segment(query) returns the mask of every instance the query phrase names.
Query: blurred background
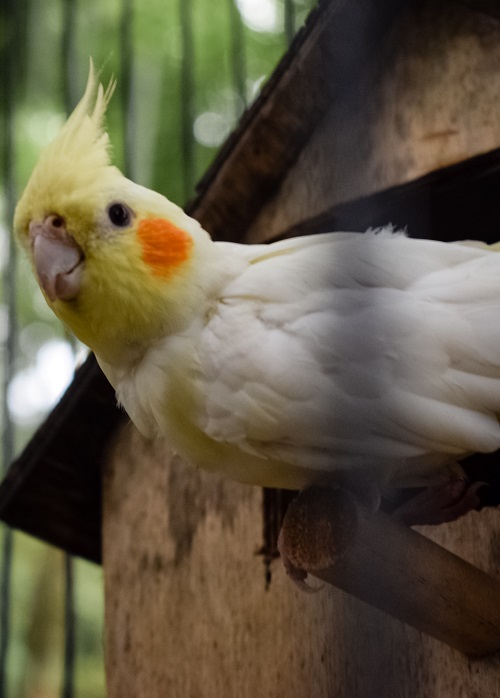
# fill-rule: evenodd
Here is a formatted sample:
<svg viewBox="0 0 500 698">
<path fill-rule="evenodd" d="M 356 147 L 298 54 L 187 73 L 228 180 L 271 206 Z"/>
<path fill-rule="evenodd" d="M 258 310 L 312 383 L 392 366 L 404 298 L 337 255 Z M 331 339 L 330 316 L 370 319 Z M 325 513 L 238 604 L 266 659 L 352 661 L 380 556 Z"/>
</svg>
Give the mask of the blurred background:
<svg viewBox="0 0 500 698">
<path fill-rule="evenodd" d="M 71 339 L 46 307 L 29 268 L 11 240 L 11 223 L 15 204 L 43 147 L 53 138 L 84 90 L 91 55 L 106 84 L 115 75 L 119 84 L 109 111 L 108 122 L 116 164 L 137 182 L 161 192 L 182 206 L 194 195 L 196 183 L 248 104 L 254 99 L 314 3 L 310 0 L 84 0 L 0 0 L 0 265 L 2 276 L 0 296 L 0 338 L 2 466 L 4 472 L 71 380 L 74 368 L 85 356 L 85 350 Z M 101 567 L 71 557 L 36 540 L 2 526 L 0 530 L 0 698 L 101 697 L 105 695 L 103 659 L 103 588 Z"/>
</svg>

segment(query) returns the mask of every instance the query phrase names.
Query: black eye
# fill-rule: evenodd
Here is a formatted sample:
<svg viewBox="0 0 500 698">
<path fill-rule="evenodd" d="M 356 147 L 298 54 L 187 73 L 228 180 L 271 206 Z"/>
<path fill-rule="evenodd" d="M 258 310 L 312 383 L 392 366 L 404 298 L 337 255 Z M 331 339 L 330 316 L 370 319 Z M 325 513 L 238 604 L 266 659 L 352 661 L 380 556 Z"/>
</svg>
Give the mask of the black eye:
<svg viewBox="0 0 500 698">
<path fill-rule="evenodd" d="M 124 204 L 120 203 L 114 203 L 109 206 L 107 211 L 110 220 L 115 226 L 120 227 L 126 227 L 130 224 L 132 215 L 130 210 Z"/>
</svg>

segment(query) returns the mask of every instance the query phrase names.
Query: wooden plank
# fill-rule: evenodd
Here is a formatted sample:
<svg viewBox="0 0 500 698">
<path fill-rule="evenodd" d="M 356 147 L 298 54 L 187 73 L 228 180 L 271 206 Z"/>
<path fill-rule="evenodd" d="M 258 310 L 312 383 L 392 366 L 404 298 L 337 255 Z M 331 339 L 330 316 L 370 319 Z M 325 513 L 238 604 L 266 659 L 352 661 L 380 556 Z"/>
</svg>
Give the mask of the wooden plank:
<svg viewBox="0 0 500 698">
<path fill-rule="evenodd" d="M 342 230 L 365 230 L 371 227 L 381 227 L 391 223 L 396 229 L 405 230 L 410 237 L 435 239 L 449 242 L 467 239 L 478 239 L 491 244 L 499 241 L 500 219 L 497 194 L 500 190 L 500 147 L 489 152 L 434 171 L 410 182 L 386 189 L 379 192 L 327 208 L 319 215 L 297 223 L 272 239 L 279 239 L 300 235 L 307 235 Z"/>
<path fill-rule="evenodd" d="M 3 521 L 14 527 L 36 536 L 73 554 L 81 556 L 95 562 L 101 562 L 101 468 L 106 452 L 103 446 L 126 417 L 125 413 L 117 409 L 113 390 L 97 366 L 93 356 L 89 356 L 85 363 L 77 370 L 71 388 L 67 391 L 20 456 L 11 466 L 0 487 L 0 515 Z"/>
<path fill-rule="evenodd" d="M 247 239 L 253 242 L 268 240 L 299 224 L 304 219 L 321 215 L 328 208 L 396 186 L 413 181 L 431 172 L 498 148 L 500 140 L 500 22 L 486 15 L 468 10 L 459 3 L 444 0 L 438 3 L 428 2 L 407 3 L 406 8 L 389 30 L 378 53 L 359 79 L 352 82 L 351 89 L 332 105 L 268 206 L 262 210 L 249 231 Z M 431 218 L 431 211 L 423 205 L 423 214 Z"/>
<path fill-rule="evenodd" d="M 347 698 L 371 696 L 462 698 L 500 695 L 500 666 L 497 660 L 465 660 L 462 654 L 338 590 L 326 587 L 316 594 L 304 594 L 288 580 L 279 561 L 272 562 L 270 586 L 266 586 L 264 564 L 256 552 L 262 546 L 261 490 L 230 482 L 188 466 L 171 456 L 164 444 L 146 441 L 131 429 L 126 429 L 107 466 L 104 488 L 104 561 L 106 596 L 105 648 L 109 698 L 140 696 L 198 696 L 286 698 Z M 473 513 L 456 523 L 424 530 L 427 535 L 493 576 L 500 577 L 500 564 L 495 543 L 500 532 L 498 512 Z"/>
</svg>

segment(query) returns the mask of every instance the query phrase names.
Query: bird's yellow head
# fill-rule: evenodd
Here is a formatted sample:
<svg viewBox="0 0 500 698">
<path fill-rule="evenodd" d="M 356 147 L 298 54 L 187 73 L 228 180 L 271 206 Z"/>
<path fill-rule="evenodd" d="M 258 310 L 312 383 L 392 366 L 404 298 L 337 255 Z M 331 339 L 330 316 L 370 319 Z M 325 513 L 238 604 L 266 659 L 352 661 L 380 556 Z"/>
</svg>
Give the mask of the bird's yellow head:
<svg viewBox="0 0 500 698">
<path fill-rule="evenodd" d="M 141 351 L 141 346 L 180 326 L 198 302 L 195 289 L 204 285 L 201 276 L 197 284 L 189 283 L 198 268 L 197 260 L 209 261 L 213 244 L 197 223 L 165 198 L 126 179 L 110 161 L 108 136 L 103 127 L 106 108 L 114 88 L 114 82 L 106 90 L 97 82 L 92 66 L 84 96 L 56 138 L 43 153 L 17 206 L 14 221 L 15 233 L 28 252 L 41 289 L 49 306 L 76 335 L 106 361 L 115 362 Z"/>
</svg>

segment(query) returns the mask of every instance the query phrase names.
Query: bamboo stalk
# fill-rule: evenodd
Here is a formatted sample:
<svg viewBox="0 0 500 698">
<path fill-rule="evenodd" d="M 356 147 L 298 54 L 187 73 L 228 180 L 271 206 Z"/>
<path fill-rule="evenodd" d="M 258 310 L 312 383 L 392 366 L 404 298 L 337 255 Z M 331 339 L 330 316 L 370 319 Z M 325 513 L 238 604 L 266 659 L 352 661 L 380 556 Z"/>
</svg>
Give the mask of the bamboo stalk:
<svg viewBox="0 0 500 698">
<path fill-rule="evenodd" d="M 15 182 L 15 96 L 17 59 L 19 55 L 16 41 L 19 19 L 15 4 L 8 0 L 0 13 L 0 20 L 4 20 L 4 46 L 1 52 L 4 118 L 2 170 L 0 174 L 4 189 L 6 209 L 6 222 L 9 229 L 12 221 L 16 201 Z M 11 235 L 8 236 L 7 261 L 2 280 L 3 302 L 8 308 L 8 334 L 3 351 L 4 355 L 2 389 L 2 419 L 1 473 L 4 477 L 14 457 L 15 443 L 15 427 L 8 403 L 8 389 L 14 375 L 17 352 L 18 327 L 17 320 L 17 287 L 16 268 L 17 250 Z M 9 692 L 8 665 L 11 635 L 11 613 L 12 567 L 14 548 L 13 530 L 4 526 L 2 533 L 0 573 L 0 698 L 4 698 Z"/>
<path fill-rule="evenodd" d="M 194 111 L 194 46 L 192 4 L 191 0 L 179 0 L 179 9 L 182 53 L 180 77 L 181 121 L 181 135 L 183 163 L 184 197 L 186 201 L 192 196 L 194 183 L 195 161 L 193 133 Z"/>
<path fill-rule="evenodd" d="M 135 89 L 133 66 L 133 60 L 134 44 L 133 40 L 134 6 L 133 0 L 122 0 L 122 15 L 120 25 L 121 51 L 120 57 L 121 75 L 121 105 L 124 128 L 124 170 L 127 177 L 134 179 L 136 175 L 136 154 L 135 150 L 136 134 Z"/>
<path fill-rule="evenodd" d="M 382 512 L 370 514 L 362 509 L 349 492 L 313 488 L 304 492 L 290 505 L 284 520 L 281 536 L 281 551 L 292 565 L 321 579 L 376 607 L 470 656 L 483 656 L 500 650 L 500 582 L 416 532 L 396 522 Z"/>
<path fill-rule="evenodd" d="M 229 0 L 228 4 L 230 24 L 230 38 L 231 66 L 233 86 L 235 90 L 242 102 L 244 107 L 247 107 L 246 90 L 247 71 L 246 64 L 246 57 L 245 34 L 243 24 L 239 10 L 236 4 L 236 0 Z M 238 119 L 241 114 L 238 103 L 234 119 Z"/>
</svg>

